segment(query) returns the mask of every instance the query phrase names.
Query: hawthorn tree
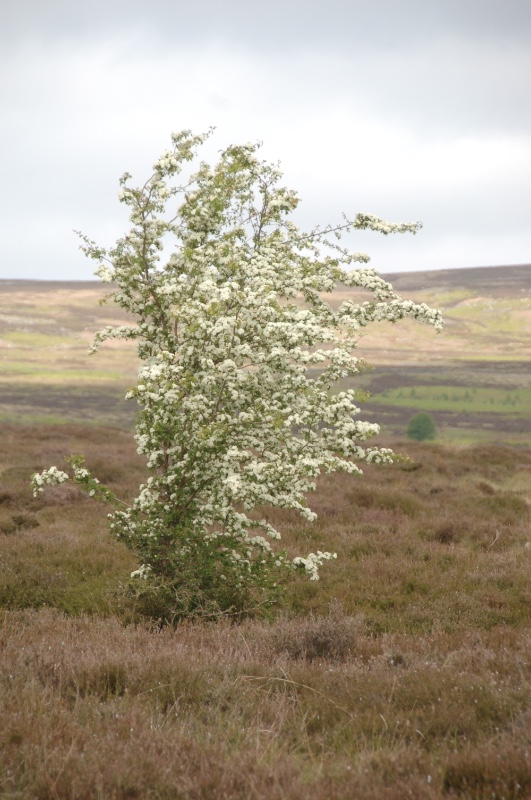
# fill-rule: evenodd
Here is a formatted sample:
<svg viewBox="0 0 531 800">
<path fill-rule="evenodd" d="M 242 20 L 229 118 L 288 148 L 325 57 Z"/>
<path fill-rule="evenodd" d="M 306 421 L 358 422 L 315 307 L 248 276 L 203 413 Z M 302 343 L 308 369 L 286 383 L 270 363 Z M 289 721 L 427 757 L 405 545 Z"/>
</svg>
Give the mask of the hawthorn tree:
<svg viewBox="0 0 531 800">
<path fill-rule="evenodd" d="M 385 234 L 418 231 L 420 224 L 393 224 L 366 213 L 337 225 L 302 232 L 289 218 L 300 201 L 294 191 L 283 187 L 278 168 L 257 158 L 257 144 L 227 147 L 213 167 L 203 161 L 181 184 L 176 178 L 210 134 L 195 136 L 186 130 L 172 136 L 172 147 L 155 162 L 152 176 L 139 188 L 131 187 L 129 173 L 121 178 L 120 200 L 130 208 L 131 231 L 108 251 L 82 236 L 84 252 L 99 263 L 95 273 L 112 288 L 108 298 L 130 313 L 131 324 L 105 328 L 96 335 L 91 353 L 108 338 L 137 339 L 140 364 L 137 385 L 126 395 L 139 403 L 135 439 L 151 473 L 132 505 L 123 504 L 87 470 L 81 457 L 71 457 L 72 479 L 97 499 L 117 504 L 109 519 L 112 533 L 134 551 L 141 565 L 132 575 L 132 584 L 150 612 L 164 622 L 198 614 L 238 613 L 271 604 L 289 572 L 303 569 L 311 580 L 318 580 L 318 568 L 335 554 L 320 551 L 290 559 L 278 548 L 279 532 L 260 514 L 260 508 L 273 506 L 296 510 L 310 523 L 316 516 L 304 499 L 320 472 L 341 471 L 361 475 L 360 462 L 390 463 L 392 451 L 364 444 L 380 431 L 376 424 L 358 419 L 357 390 L 333 391 L 338 380 L 357 375 L 365 366 L 355 353 L 361 329 L 373 322 L 411 317 L 441 328 L 440 312 L 402 298 L 368 264 L 368 255 L 349 252 L 337 242 L 345 231 L 369 229 Z M 339 283 L 366 290 L 372 298 L 360 304 L 347 300 L 335 311 L 326 299 Z M 47 484 L 64 482 L 70 475 L 54 467 L 32 477 L 35 494 Z"/>
</svg>

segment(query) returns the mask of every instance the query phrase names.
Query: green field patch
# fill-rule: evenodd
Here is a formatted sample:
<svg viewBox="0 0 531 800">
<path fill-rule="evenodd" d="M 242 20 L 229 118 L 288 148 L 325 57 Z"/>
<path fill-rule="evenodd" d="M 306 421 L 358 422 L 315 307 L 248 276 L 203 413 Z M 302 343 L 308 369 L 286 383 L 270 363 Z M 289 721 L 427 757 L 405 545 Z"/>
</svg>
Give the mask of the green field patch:
<svg viewBox="0 0 531 800">
<path fill-rule="evenodd" d="M 0 376 L 7 377 L 11 375 L 31 377 L 41 380 L 48 380 L 61 382 L 71 380 L 80 381 L 109 380 L 118 381 L 124 378 L 121 372 L 111 371 L 80 369 L 54 369 L 28 363 L 0 363 Z"/>
<path fill-rule="evenodd" d="M 18 331 L 9 331 L 2 334 L 0 338 L 23 347 L 28 347 L 45 348 L 72 344 L 72 338 L 58 335 L 43 334 L 38 332 Z"/>
<path fill-rule="evenodd" d="M 459 320 L 480 327 L 486 331 L 492 331 L 501 333 L 506 337 L 510 335 L 519 339 L 529 335 L 530 314 L 531 310 L 529 301 L 509 301 L 505 298 L 501 300 L 487 299 L 472 303 L 464 302 L 451 308 L 447 314 L 448 318 Z"/>
<path fill-rule="evenodd" d="M 514 447 L 531 447 L 531 435 L 524 433 L 517 433 L 503 432 L 503 435 L 496 436 L 491 429 L 468 427 L 458 427 L 446 426 L 443 428 L 439 428 L 437 434 L 437 441 L 446 444 L 464 446 L 483 444 L 490 444 L 497 438 L 502 439 L 504 445 Z"/>
<path fill-rule="evenodd" d="M 453 307 L 465 300 L 466 300 L 474 296 L 474 293 L 470 290 L 462 288 L 464 289 L 458 289 L 443 291 L 429 291 L 424 293 L 423 300 L 427 302 L 428 296 L 431 302 L 433 302 L 436 307 Z"/>
<path fill-rule="evenodd" d="M 440 385 L 428 386 L 421 385 L 390 389 L 371 397 L 371 402 L 423 410 L 465 412 L 482 412 L 512 414 L 531 414 L 531 389 L 508 390 L 493 388 L 461 387 Z"/>
<path fill-rule="evenodd" d="M 52 426 L 59 425 L 66 425 L 74 422 L 88 425 L 93 424 L 102 424 L 97 420 L 93 422 L 90 420 L 74 416 L 70 416 L 49 414 L 42 414 L 20 413 L 14 409 L 10 412 L 6 412 L 0 411 L 0 422 L 14 424 L 20 423 L 26 425 L 34 424 L 39 425 L 48 425 Z"/>
</svg>

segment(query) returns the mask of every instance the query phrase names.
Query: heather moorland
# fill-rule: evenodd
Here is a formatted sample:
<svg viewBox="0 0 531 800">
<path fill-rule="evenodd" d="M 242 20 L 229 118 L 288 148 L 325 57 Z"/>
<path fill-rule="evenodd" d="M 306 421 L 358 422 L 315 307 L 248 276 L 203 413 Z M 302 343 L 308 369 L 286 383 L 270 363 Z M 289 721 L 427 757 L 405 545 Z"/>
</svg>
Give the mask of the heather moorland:
<svg viewBox="0 0 531 800">
<path fill-rule="evenodd" d="M 312 524 L 281 508 L 266 511 L 290 554 L 305 548 L 337 551 L 337 560 L 324 566 L 318 583 L 301 576 L 287 586 L 284 603 L 267 618 L 225 619 L 158 628 L 120 588 L 137 565 L 130 551 L 110 537 L 106 527 L 107 510 L 72 486 L 56 487 L 34 499 L 28 483 L 32 473 L 54 464 L 61 468 L 66 454 L 84 452 L 92 472 L 124 498 L 133 498 L 146 470 L 133 441 L 134 404 L 123 400 L 124 391 L 135 379 L 135 348 L 113 342 L 89 360 L 85 353 L 94 331 L 120 318 L 114 309 L 96 304 L 103 291 L 98 284 L 0 283 L 0 409 L 3 434 L 0 443 L 0 797 L 46 800 L 109 798 L 255 799 L 264 798 L 423 800 L 509 800 L 531 797 L 530 628 L 529 560 L 531 556 L 531 320 L 530 267 L 398 275 L 393 282 L 399 292 L 442 308 L 447 325 L 442 335 L 405 324 L 380 328 L 360 341 L 360 352 L 375 368 L 361 376 L 369 397 L 362 415 L 382 424 L 381 442 L 411 459 L 387 466 L 366 466 L 363 476 L 323 475 L 308 502 L 319 516 Z M 406 421 L 420 409 L 433 415 L 439 436 L 429 444 L 405 440 Z"/>
</svg>

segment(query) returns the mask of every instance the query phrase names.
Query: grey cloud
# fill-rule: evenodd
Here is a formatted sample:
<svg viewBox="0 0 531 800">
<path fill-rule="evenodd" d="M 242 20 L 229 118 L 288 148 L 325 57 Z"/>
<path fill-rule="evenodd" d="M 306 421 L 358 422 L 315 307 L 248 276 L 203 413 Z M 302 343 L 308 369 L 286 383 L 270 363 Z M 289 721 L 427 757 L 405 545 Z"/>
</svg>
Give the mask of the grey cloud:
<svg viewBox="0 0 531 800">
<path fill-rule="evenodd" d="M 17 0 L 3 10 L 3 28 L 5 40 L 35 36 L 57 38 L 74 36 L 78 38 L 100 36 L 139 29 L 147 36 L 166 42 L 168 46 L 207 40 L 216 40 L 265 51 L 297 48 L 306 45 L 353 51 L 367 42 L 379 42 L 392 49 L 401 48 L 415 41 L 423 41 L 458 33 L 469 38 L 519 41 L 527 45 L 531 28 L 531 7 L 527 0 L 404 0 L 330 0 L 326 3 L 309 3 L 305 0 L 269 0 L 268 4 L 237 0 L 150 0 L 94 0 L 90 3 L 79 3 L 68 0 Z"/>
<path fill-rule="evenodd" d="M 406 0 L 303 2 L 299 0 L 196 2 L 96 0 L 91 3 L 17 0 L 4 9 L 0 35 L 4 40 L 0 87 L 3 105 L 0 158 L 5 187 L 0 212 L 5 231 L 0 277 L 90 277 L 93 267 L 80 256 L 71 228 L 80 228 L 105 245 L 124 232 L 125 210 L 116 202 L 117 178 L 127 168 L 140 182 L 156 156 L 169 142 L 169 131 L 187 126 L 199 131 L 217 123 L 220 130 L 208 148 L 208 157 L 230 141 L 265 140 L 264 157 L 282 162 L 288 184 L 299 190 L 303 198 L 300 221 L 303 226 L 336 220 L 342 212 L 370 211 L 395 220 L 421 219 L 426 226 L 416 238 L 353 237 L 348 243 L 355 249 L 367 249 L 381 269 L 435 268 L 530 261 L 531 245 L 527 213 L 531 203 L 531 105 L 528 101 L 528 77 L 531 73 L 531 4 L 526 0 Z"/>
</svg>

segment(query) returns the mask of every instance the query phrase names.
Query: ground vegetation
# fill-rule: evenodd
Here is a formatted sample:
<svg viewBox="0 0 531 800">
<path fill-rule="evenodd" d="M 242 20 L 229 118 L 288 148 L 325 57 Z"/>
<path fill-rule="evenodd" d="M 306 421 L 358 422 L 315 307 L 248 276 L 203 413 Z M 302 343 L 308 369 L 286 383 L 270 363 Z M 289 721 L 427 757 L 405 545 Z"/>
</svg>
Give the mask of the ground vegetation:
<svg viewBox="0 0 531 800">
<path fill-rule="evenodd" d="M 144 466 L 127 432 L 94 427 L 4 425 L 0 449 L 0 715 L 0 796 L 8 798 L 161 798 L 249 800 L 268 797 L 342 800 L 346 797 L 429 800 L 526 798 L 531 794 L 529 581 L 531 452 L 526 448 L 486 445 L 456 448 L 434 443 L 390 442 L 412 462 L 367 469 L 362 481 L 346 475 L 324 475 L 314 496 L 319 519 L 310 524 L 285 509 L 270 510 L 272 524 L 283 524 L 286 547 L 296 552 L 302 543 L 318 548 L 326 540 L 339 554 L 337 565 L 314 584 L 301 577 L 290 589 L 285 606 L 271 622 L 257 621 L 185 624 L 160 630 L 148 624 L 114 587 L 135 567 L 132 553 L 105 533 L 105 511 L 73 486 L 57 487 L 35 500 L 28 489 L 28 475 L 68 452 L 82 451 L 115 490 L 132 497 Z"/>
</svg>

